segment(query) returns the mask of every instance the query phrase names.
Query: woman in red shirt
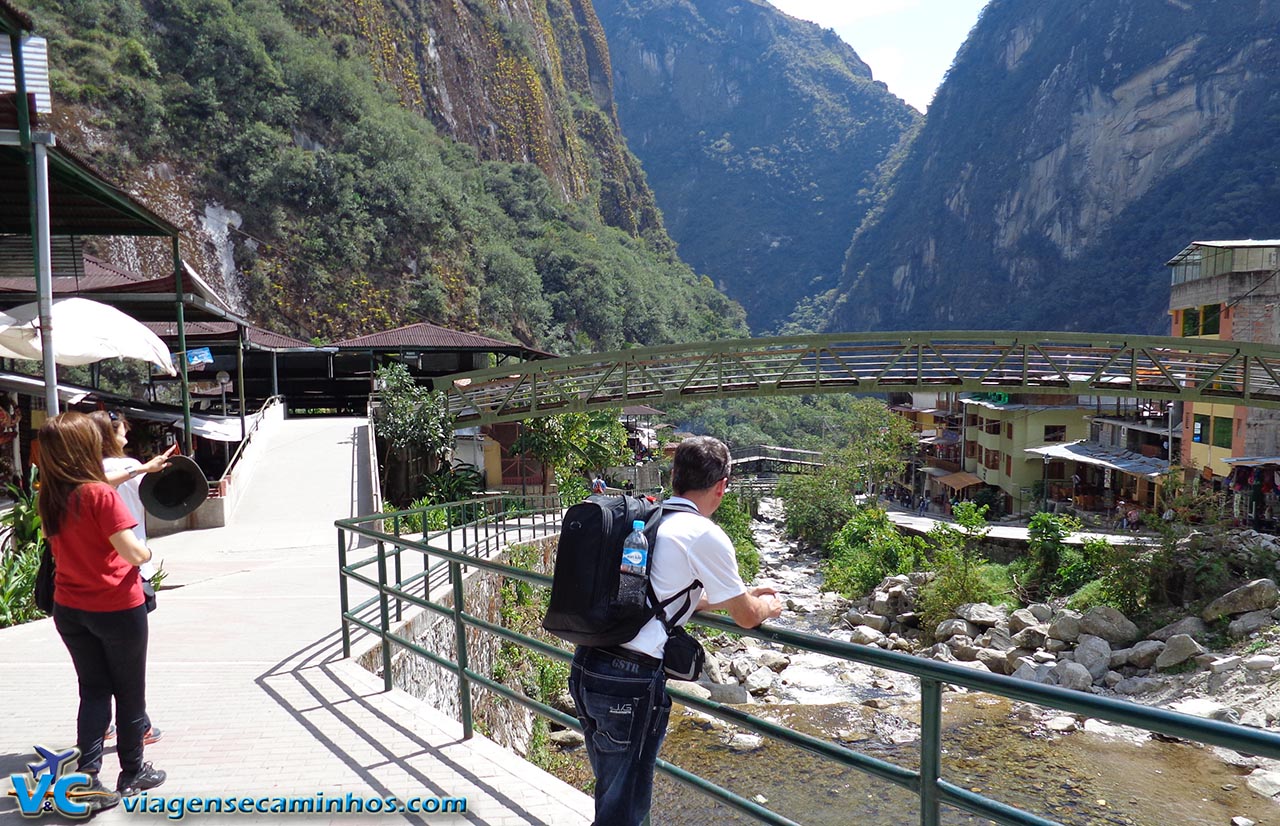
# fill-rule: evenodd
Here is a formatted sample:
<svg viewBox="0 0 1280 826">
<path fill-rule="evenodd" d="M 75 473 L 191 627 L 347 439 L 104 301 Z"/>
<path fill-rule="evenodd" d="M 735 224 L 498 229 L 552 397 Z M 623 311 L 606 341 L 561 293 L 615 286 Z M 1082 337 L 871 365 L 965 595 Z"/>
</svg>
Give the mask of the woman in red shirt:
<svg viewBox="0 0 1280 826">
<path fill-rule="evenodd" d="M 145 681 L 148 622 L 137 566 L 149 561 L 152 553 L 132 533 L 136 522 L 117 492 L 107 483 L 103 472 L 101 434 L 96 424 L 85 414 L 68 411 L 49 420 L 39 429 L 40 483 L 38 507 L 55 562 L 54 623 L 70 654 L 77 674 L 80 702 L 77 723 L 77 745 L 80 751 L 79 770 L 92 776 L 92 795 L 80 799 L 95 809 L 113 807 L 121 795 L 130 796 L 164 783 L 165 774 L 143 761 L 143 738 L 146 727 Z M 102 762 L 104 733 L 110 721 L 113 696 L 118 720 L 118 756 L 121 768 L 114 795 L 97 779 Z"/>
</svg>

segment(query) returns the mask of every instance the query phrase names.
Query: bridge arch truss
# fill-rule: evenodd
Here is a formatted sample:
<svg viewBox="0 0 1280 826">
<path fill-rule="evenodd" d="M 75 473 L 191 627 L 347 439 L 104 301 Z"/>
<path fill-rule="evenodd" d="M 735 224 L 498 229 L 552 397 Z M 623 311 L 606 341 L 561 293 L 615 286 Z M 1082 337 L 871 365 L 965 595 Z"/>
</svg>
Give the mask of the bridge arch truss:
<svg viewBox="0 0 1280 826">
<path fill-rule="evenodd" d="M 1280 346 L 1231 341 L 1082 333 L 954 331 L 948 332 L 853 333 L 727 340 L 626 350 L 523 363 L 434 379 L 435 388 L 444 392 L 459 427 L 637 404 L 672 403 L 703 399 L 824 393 L 870 394 L 905 391 L 1037 393 L 1067 396 L 1102 396 L 1210 402 L 1280 409 Z"/>
</svg>

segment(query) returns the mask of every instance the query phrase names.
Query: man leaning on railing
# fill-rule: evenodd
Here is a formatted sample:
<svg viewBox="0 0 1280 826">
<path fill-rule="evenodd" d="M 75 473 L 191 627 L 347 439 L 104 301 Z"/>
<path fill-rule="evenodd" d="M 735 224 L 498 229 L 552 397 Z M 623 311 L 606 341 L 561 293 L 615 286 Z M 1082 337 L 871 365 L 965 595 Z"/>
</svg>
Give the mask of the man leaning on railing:
<svg viewBox="0 0 1280 826">
<path fill-rule="evenodd" d="M 633 826 L 641 823 L 649 813 L 657 754 L 665 735 L 671 708 L 663 665 L 669 632 L 656 614 L 631 641 L 609 648 L 577 647 L 568 683 L 584 733 L 587 752 L 595 777 L 595 826 Z M 682 442 L 676 450 L 672 478 L 673 497 L 666 502 L 696 506 L 698 513 L 674 512 L 660 523 L 654 544 L 650 575 L 653 594 L 659 602 L 690 590 L 690 601 L 677 600 L 668 610 L 666 626 L 683 626 L 696 610 L 725 610 L 740 627 L 752 628 L 782 612 L 782 602 L 772 587 L 747 588 L 741 580 L 731 540 L 710 518 L 721 503 L 729 484 L 730 454 L 724 444 L 711 437 L 692 437 Z"/>
</svg>

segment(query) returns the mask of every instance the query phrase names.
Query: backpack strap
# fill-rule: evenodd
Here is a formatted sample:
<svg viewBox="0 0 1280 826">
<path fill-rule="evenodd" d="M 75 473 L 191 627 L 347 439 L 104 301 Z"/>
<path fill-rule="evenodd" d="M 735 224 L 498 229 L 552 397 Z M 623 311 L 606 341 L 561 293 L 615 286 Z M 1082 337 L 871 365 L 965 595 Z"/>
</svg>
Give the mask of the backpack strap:
<svg viewBox="0 0 1280 826">
<path fill-rule="evenodd" d="M 653 606 L 653 616 L 659 620 L 669 637 L 680 628 L 667 615 L 667 607 L 683 597 L 684 603 L 675 614 L 676 618 L 684 615 L 692 605 L 692 592 L 704 586 L 697 578 L 688 586 L 665 600 L 658 600 L 652 585 L 651 577 L 646 577 L 646 592 L 649 605 Z M 702 515 L 695 507 L 679 503 L 667 504 L 663 503 L 651 516 L 645 528 L 645 532 L 650 544 L 650 567 L 656 562 L 656 548 L 657 530 L 663 520 L 672 513 L 681 512 Z"/>
</svg>

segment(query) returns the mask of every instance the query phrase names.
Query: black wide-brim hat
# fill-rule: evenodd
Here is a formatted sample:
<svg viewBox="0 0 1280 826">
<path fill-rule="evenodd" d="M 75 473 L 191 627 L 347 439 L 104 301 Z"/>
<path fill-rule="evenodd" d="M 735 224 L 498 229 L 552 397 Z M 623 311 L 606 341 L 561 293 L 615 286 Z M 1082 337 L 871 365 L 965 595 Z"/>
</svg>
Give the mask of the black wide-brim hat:
<svg viewBox="0 0 1280 826">
<path fill-rule="evenodd" d="M 180 519 L 195 511 L 208 496 L 209 486 L 204 473 L 190 457 L 178 455 L 169 459 L 166 467 L 160 471 L 147 474 L 141 482 L 139 493 L 143 506 L 147 512 L 158 518 L 171 521 Z"/>
</svg>

